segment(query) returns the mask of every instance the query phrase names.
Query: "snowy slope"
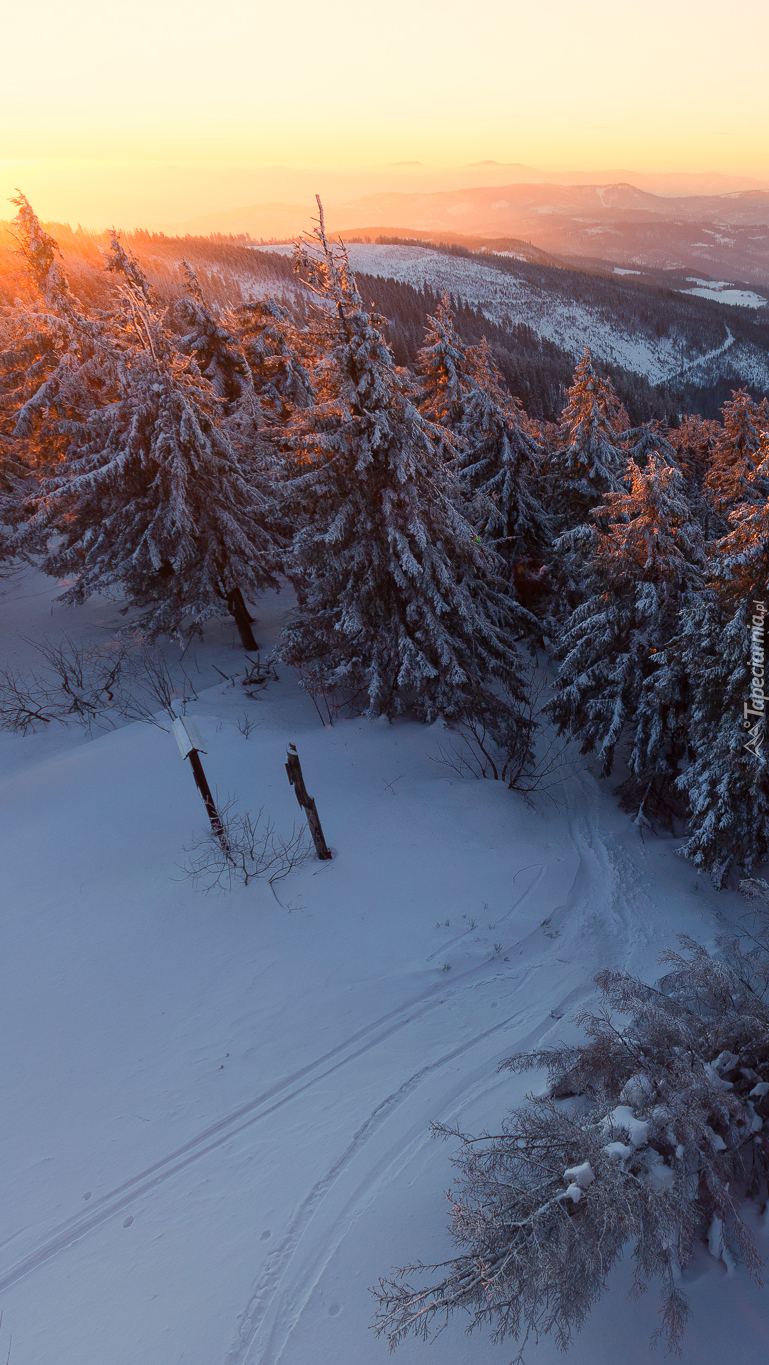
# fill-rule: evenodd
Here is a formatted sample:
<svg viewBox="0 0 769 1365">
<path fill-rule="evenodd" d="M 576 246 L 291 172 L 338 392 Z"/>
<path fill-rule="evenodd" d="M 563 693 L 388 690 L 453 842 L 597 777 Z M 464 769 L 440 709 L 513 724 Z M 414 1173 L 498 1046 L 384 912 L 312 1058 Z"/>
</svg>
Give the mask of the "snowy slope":
<svg viewBox="0 0 769 1365">
<path fill-rule="evenodd" d="M 427 285 L 436 292 L 446 291 L 482 310 L 489 319 L 503 327 L 524 323 L 538 335 L 553 342 L 577 359 L 587 345 L 600 359 L 646 375 L 656 383 L 675 373 L 680 361 L 673 339 L 648 339 L 631 335 L 598 311 L 538 288 L 522 278 L 469 259 L 419 247 L 351 243 L 347 246 L 351 263 L 355 271 L 398 280 L 418 288 Z M 269 248 L 289 252 L 294 248 Z"/>
<path fill-rule="evenodd" d="M 563 293 L 537 286 L 528 279 L 479 261 L 422 247 L 378 244 L 349 243 L 347 248 L 354 271 L 392 279 L 420 288 L 426 285 L 438 293 L 445 291 L 481 310 L 493 322 L 504 328 L 522 323 L 578 360 L 586 346 L 601 361 L 641 374 L 654 384 L 679 376 L 681 369 L 680 338 L 675 334 L 658 337 L 651 332 L 643 334 L 628 327 L 607 309 L 570 299 Z M 731 367 L 741 381 L 753 382 L 752 375 L 766 367 L 766 353 L 755 346 L 744 345 Z M 709 374 L 726 372 L 726 354 L 732 342 L 698 353 L 687 345 L 686 369 L 723 357 L 719 367 L 710 367 Z M 264 248 L 282 254 L 291 254 L 293 245 Z M 725 301 L 749 303 L 759 295 L 731 298 Z M 702 290 L 692 289 L 682 293 L 702 294 Z"/>
<path fill-rule="evenodd" d="M 685 366 L 687 377 L 702 385 L 715 382 L 719 377 L 723 377 L 737 388 L 745 384 L 752 384 L 759 390 L 769 390 L 769 354 L 757 347 L 730 338 L 730 342 L 715 352 Z"/>
<path fill-rule="evenodd" d="M 197 655 L 201 699 L 190 706 L 207 742 L 210 781 L 289 830 L 298 812 L 282 766 L 287 741 L 296 742 L 336 859 L 311 863 L 278 888 L 279 901 L 261 883 L 219 898 L 196 893 L 178 870 L 192 830 L 203 826 L 201 803 L 169 734 L 137 724 L 87 740 L 75 731 L 0 740 L 0 840 L 4 881 L 0 1000 L 4 1113 L 0 1167 L 0 1354 L 11 1336 L 15 1365 L 385 1365 L 388 1347 L 371 1333 L 368 1287 L 390 1268 L 418 1256 L 439 1260 L 449 1255 L 443 1192 L 450 1182 L 449 1149 L 428 1139 L 431 1119 L 493 1129 L 526 1084 L 495 1069 L 510 1052 L 562 1036 L 599 965 L 618 964 L 654 977 L 656 954 L 682 930 L 708 941 L 745 903 L 701 886 L 668 839 L 641 842 L 606 790 L 583 770 L 548 802 L 532 808 L 496 784 L 454 779 L 436 762 L 441 729 L 352 720 L 325 729 L 288 672 L 256 703 L 223 682 L 207 688 L 214 662 L 230 673 L 240 664 L 228 627 L 214 623 Z M 741 1314 L 739 1365 L 766 1360 L 767 1296 L 704 1255 L 690 1287 L 697 1315 L 684 1352 L 684 1365 L 717 1365 L 733 1351 L 735 1314 Z M 17 632 L 106 638 L 118 623 L 117 604 L 99 603 L 81 611 L 50 606 L 55 587 L 30 572 L 0 597 L 0 658 L 26 663 L 31 650 Z M 654 1298 L 630 1305 L 621 1274 L 571 1353 L 574 1365 L 652 1361 L 646 1342 L 657 1321 Z M 458 1321 L 431 1347 L 408 1341 L 394 1358 L 398 1365 L 508 1365 L 513 1349 L 465 1337 Z M 273 640 L 287 599 L 273 596 L 260 605 L 259 638 Z M 529 1355 L 537 1365 L 562 1359 L 548 1341 Z M 258 722 L 247 741 L 235 723 L 245 710 Z"/>
</svg>

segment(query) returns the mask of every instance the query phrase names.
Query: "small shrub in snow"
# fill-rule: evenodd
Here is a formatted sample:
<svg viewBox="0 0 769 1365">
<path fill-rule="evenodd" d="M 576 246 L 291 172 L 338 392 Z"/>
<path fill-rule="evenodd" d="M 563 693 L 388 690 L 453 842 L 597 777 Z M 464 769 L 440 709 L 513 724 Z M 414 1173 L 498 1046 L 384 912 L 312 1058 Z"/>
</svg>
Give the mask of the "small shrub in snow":
<svg viewBox="0 0 769 1365">
<path fill-rule="evenodd" d="M 109 728 L 114 725 L 109 713 L 119 709 L 125 692 L 126 680 L 130 665 L 128 648 L 120 642 L 91 646 L 78 644 L 66 635 L 57 641 L 30 642 L 38 657 L 37 664 L 24 674 L 10 666 L 0 668 L 0 729 L 24 735 L 43 725 L 76 723 L 88 731 L 96 727 Z"/>
<path fill-rule="evenodd" d="M 550 1077 L 547 1095 L 531 1097 L 501 1125 L 501 1133 L 477 1138 L 437 1128 L 439 1134 L 459 1137 L 458 1188 L 450 1196 L 452 1233 L 460 1253 L 441 1267 L 410 1266 L 379 1286 L 378 1328 L 394 1345 L 410 1332 L 426 1337 L 457 1308 L 470 1314 L 470 1328 L 487 1323 L 496 1338 L 517 1337 L 520 1361 L 527 1340 L 552 1332 L 564 1351 L 605 1289 L 609 1270 L 628 1251 L 632 1252 L 635 1294 L 658 1279 L 662 1297 L 661 1322 L 656 1333 L 677 1353 L 689 1311 L 679 1274 L 701 1242 L 730 1268 L 739 1263 L 758 1281 L 761 1262 L 739 1210 L 744 1198 L 767 1199 L 769 1146 L 764 1125 L 769 1116 L 769 933 L 765 920 L 740 939 L 721 940 L 717 957 L 687 938 L 680 953 L 664 954 L 670 971 L 654 988 L 615 970 L 596 978 L 604 1001 L 598 1013 L 581 1015 L 587 1042 L 516 1057 L 506 1064 L 514 1071 L 545 1067 Z"/>
<path fill-rule="evenodd" d="M 293 827 L 288 838 L 276 834 L 273 823 L 265 815 L 262 807 L 254 817 L 249 811 L 238 813 L 234 799 L 230 799 L 218 812 L 222 836 L 210 830 L 195 839 L 190 848 L 185 850 L 190 855 L 183 869 L 196 888 L 208 892 L 213 890 L 228 891 L 238 884 L 246 884 L 265 876 L 272 887 L 309 859 L 312 850 L 306 835 L 306 826 Z"/>
<path fill-rule="evenodd" d="M 77 724 L 87 731 L 115 728 L 117 719 L 150 723 L 162 729 L 176 716 L 179 706 L 198 698 L 193 683 L 181 664 L 170 665 L 159 652 L 143 647 L 133 648 L 126 641 L 114 640 L 95 645 L 81 644 L 64 635 L 58 640 L 28 641 L 37 654 L 37 663 L 24 674 L 10 666 L 0 668 L 0 729 L 23 735 L 54 722 L 64 725 Z"/>
<path fill-rule="evenodd" d="M 449 736 L 446 742 L 438 744 L 438 753 L 432 760 L 458 776 L 499 781 L 527 797 L 547 792 L 573 771 L 569 738 L 543 734 L 541 724 L 542 700 L 549 684 L 532 665 L 527 671 L 527 685 L 523 700 L 515 707 L 516 698 L 510 697 L 510 706 L 478 708 L 476 715 L 452 720 L 448 726 Z"/>
<path fill-rule="evenodd" d="M 258 725 L 257 721 L 246 713 L 242 713 L 237 722 L 238 730 L 245 739 L 249 739 L 252 732 Z"/>
</svg>

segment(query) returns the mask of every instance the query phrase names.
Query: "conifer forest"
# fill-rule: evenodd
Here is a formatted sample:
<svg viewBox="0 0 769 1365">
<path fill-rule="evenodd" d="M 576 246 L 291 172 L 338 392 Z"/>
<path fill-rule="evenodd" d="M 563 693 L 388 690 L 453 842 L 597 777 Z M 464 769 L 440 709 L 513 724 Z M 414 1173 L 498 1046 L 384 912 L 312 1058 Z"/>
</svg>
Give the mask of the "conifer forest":
<svg viewBox="0 0 769 1365">
<path fill-rule="evenodd" d="M 411 235 L 340 234 L 327 228 L 322 199 L 293 243 L 222 234 L 84 230 L 43 221 L 21 191 L 0 237 L 0 748 L 3 758 L 8 1188 L 0 1204 L 0 1345 L 13 1365 L 331 1364 L 428 1360 L 447 1365 L 551 1365 L 565 1350 L 576 1365 L 662 1359 L 747 1365 L 765 1358 L 769 1208 L 769 779 L 765 726 L 765 621 L 769 588 L 769 331 L 764 302 L 727 305 L 609 267 Z M 26 1066 L 44 1098 L 27 1114 Z"/>
</svg>

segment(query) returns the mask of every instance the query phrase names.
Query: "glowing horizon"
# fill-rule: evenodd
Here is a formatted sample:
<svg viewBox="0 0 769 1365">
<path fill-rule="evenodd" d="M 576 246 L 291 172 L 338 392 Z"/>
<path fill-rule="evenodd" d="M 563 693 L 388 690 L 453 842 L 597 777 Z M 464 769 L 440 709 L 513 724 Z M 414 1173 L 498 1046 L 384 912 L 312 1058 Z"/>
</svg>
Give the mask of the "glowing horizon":
<svg viewBox="0 0 769 1365">
<path fill-rule="evenodd" d="M 470 11 L 456 0 L 392 0 L 387 8 L 341 0 L 322 7 L 300 0 L 289 8 L 252 0 L 222 0 L 214 16 L 203 0 L 136 0 L 129 12 L 79 0 L 65 7 L 43 0 L 35 7 L 18 7 L 3 19 L 6 50 L 14 54 L 0 89 L 0 191 L 26 167 L 46 202 L 39 207 L 45 217 L 71 216 L 64 182 L 68 170 L 85 183 L 105 168 L 114 176 L 165 166 L 239 171 L 281 167 L 305 171 L 389 173 L 401 162 L 422 162 L 426 172 L 490 160 L 567 173 L 629 168 L 640 173 L 711 172 L 769 180 L 769 104 L 764 69 L 769 37 L 769 9 L 763 0 L 745 0 L 737 33 L 714 0 L 650 0 L 642 7 L 619 7 L 609 0 L 547 0 L 536 10 L 518 0 L 484 0 Z"/>
</svg>

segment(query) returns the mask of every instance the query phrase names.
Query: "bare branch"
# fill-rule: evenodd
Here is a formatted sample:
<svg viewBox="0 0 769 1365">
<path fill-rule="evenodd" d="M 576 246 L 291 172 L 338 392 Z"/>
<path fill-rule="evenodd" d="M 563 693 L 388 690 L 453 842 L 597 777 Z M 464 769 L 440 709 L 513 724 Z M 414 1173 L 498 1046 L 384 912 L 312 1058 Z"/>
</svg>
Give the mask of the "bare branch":
<svg viewBox="0 0 769 1365">
<path fill-rule="evenodd" d="M 224 837 L 221 841 L 210 831 L 196 838 L 186 852 L 191 855 L 183 866 L 184 875 L 192 880 L 194 887 L 207 893 L 212 891 L 227 892 L 238 884 L 248 885 L 252 881 L 266 877 L 272 887 L 306 862 L 312 854 L 305 827 L 292 826 L 289 837 L 276 835 L 273 822 L 264 817 L 263 807 L 254 817 L 249 811 L 238 813 L 236 797 L 230 797 L 218 811 Z"/>
</svg>

